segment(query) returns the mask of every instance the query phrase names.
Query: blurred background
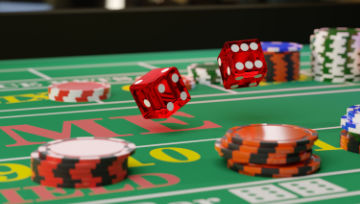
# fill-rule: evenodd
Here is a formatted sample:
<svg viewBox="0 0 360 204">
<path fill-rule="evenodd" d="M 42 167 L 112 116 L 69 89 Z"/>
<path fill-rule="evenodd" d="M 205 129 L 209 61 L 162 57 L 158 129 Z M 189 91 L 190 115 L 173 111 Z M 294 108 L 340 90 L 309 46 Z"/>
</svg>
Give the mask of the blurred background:
<svg viewBox="0 0 360 204">
<path fill-rule="evenodd" d="M 137 7 L 172 6 L 181 6 L 204 5 L 221 5 L 228 4 L 226 5 L 247 4 L 262 4 L 281 3 L 285 3 L 292 4 L 290 3 L 309 2 L 313 3 L 320 2 L 345 2 L 346 0 L 2 0 L 0 2 L 0 12 L 10 12 L 33 11 L 45 11 L 67 9 L 72 9 L 93 8 L 102 9 L 117 10 Z M 346 2 L 360 2 L 360 0 L 348 0 Z"/>
<path fill-rule="evenodd" d="M 104 54 L 181 50 L 208 49 L 220 48 L 225 41 L 252 38 L 258 38 L 264 41 L 293 41 L 305 44 L 309 44 L 309 36 L 315 28 L 324 27 L 360 27 L 360 0 L 197 0 L 0 0 L 0 59 L 4 59 Z"/>
</svg>

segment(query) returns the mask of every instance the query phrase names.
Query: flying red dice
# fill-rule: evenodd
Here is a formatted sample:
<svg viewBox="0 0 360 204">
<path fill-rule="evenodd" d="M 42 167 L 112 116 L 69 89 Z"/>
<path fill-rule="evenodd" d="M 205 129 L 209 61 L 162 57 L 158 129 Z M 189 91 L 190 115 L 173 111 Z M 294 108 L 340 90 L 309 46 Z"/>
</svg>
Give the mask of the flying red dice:
<svg viewBox="0 0 360 204">
<path fill-rule="evenodd" d="M 251 39 L 249 40 L 229 41 L 225 43 L 218 57 L 218 62 L 222 77 L 224 87 L 227 89 L 231 89 L 245 87 L 257 86 L 264 77 L 267 71 L 267 67 L 259 39 Z"/>
<path fill-rule="evenodd" d="M 163 118 L 167 118 L 170 116 L 187 103 L 191 98 L 176 67 L 170 67 L 168 68 L 160 68 L 154 69 L 149 72 L 138 79 L 130 86 L 130 90 L 144 118 L 148 119 Z"/>
</svg>

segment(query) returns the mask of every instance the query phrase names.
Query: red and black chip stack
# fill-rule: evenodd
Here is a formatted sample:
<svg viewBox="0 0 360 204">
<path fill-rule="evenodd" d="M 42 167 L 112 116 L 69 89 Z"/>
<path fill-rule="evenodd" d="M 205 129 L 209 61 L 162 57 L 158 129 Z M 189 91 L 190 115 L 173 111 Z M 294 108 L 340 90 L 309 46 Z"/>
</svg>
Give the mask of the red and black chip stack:
<svg viewBox="0 0 360 204">
<path fill-rule="evenodd" d="M 80 137 L 71 139 L 56 140 L 41 146 L 31 154 L 31 158 L 32 180 L 42 185 L 65 188 L 85 188 L 102 186 L 116 183 L 125 179 L 128 174 L 128 164 L 127 166 L 128 157 L 134 153 L 136 148 L 135 144 L 126 141 L 121 139 L 107 138 Z"/>
</svg>

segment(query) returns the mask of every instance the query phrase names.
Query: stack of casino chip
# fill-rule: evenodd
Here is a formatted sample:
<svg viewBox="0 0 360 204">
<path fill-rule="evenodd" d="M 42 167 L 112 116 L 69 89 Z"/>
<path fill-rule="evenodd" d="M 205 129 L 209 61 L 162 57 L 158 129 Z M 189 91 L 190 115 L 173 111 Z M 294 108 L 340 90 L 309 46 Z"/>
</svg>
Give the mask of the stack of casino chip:
<svg viewBox="0 0 360 204">
<path fill-rule="evenodd" d="M 311 61 L 311 67 L 314 80 L 322 82 L 333 82 L 335 83 L 352 82 L 360 81 L 360 28 L 321 28 L 319 29 L 315 29 L 313 34 L 310 37 Z"/>
<path fill-rule="evenodd" d="M 48 87 L 48 95 L 50 100 L 64 102 L 95 102 L 107 99 L 110 97 L 110 88 L 111 88 L 110 84 L 94 82 L 64 82 L 62 83 L 54 83 Z"/>
<path fill-rule="evenodd" d="M 196 82 L 198 84 L 204 84 L 208 85 L 210 84 L 217 85 L 221 85 L 222 83 L 222 79 L 220 70 L 218 64 L 213 62 L 209 62 L 205 63 L 196 63 L 192 64 L 187 67 L 188 75 L 193 78 Z"/>
<path fill-rule="evenodd" d="M 276 178 L 302 176 L 314 173 L 319 170 L 321 161 L 319 156 L 312 154 L 312 147 L 318 136 L 317 132 L 313 130 L 292 125 L 262 124 L 253 124 L 246 126 L 237 126 L 229 129 L 226 134 L 215 142 L 215 148 L 219 155 L 227 160 L 227 167 L 241 174 L 253 176 L 259 176 Z"/>
<path fill-rule="evenodd" d="M 193 90 L 196 86 L 196 82 L 192 76 L 185 75 L 181 75 L 182 81 L 183 79 L 184 84 L 188 91 Z"/>
<path fill-rule="evenodd" d="M 341 117 L 341 127 L 342 129 L 340 137 L 340 146 L 345 150 L 356 153 L 360 153 L 360 105 L 355 105 L 348 108 L 346 113 L 345 115 Z"/>
<path fill-rule="evenodd" d="M 261 44 L 268 69 L 267 73 L 262 81 L 273 82 L 283 82 L 290 81 L 299 80 L 300 76 L 300 52 L 302 45 L 297 43 L 289 42 L 261 42 Z"/>
<path fill-rule="evenodd" d="M 84 188 L 95 187 L 118 183 L 126 178 L 128 174 L 128 167 L 127 163 L 128 157 L 134 153 L 136 145 L 121 139 L 112 138 L 80 137 L 71 139 L 55 140 L 39 147 L 36 151 L 32 152 L 31 157 L 32 180 L 42 185 L 53 187 L 70 188 Z"/>
</svg>

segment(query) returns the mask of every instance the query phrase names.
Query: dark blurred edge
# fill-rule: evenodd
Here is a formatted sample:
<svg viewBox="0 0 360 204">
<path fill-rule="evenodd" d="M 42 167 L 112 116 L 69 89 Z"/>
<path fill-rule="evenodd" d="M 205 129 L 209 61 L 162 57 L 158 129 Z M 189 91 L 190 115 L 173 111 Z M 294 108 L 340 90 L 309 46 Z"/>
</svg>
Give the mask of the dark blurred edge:
<svg viewBox="0 0 360 204">
<path fill-rule="evenodd" d="M 0 14 L 0 59 L 63 56 L 103 54 L 177 50 L 220 48 L 225 41 L 252 38 L 258 38 L 264 41 L 277 40 L 309 43 L 309 36 L 314 28 L 343 26 L 352 27 L 360 27 L 360 4 L 348 3 L 337 4 L 333 3 L 325 4 L 272 4 L 237 6 L 230 5 L 226 6 L 213 6 L 165 8 L 141 8 L 116 11 L 98 10 L 79 10 L 57 11 L 38 13 L 18 13 Z"/>
</svg>

